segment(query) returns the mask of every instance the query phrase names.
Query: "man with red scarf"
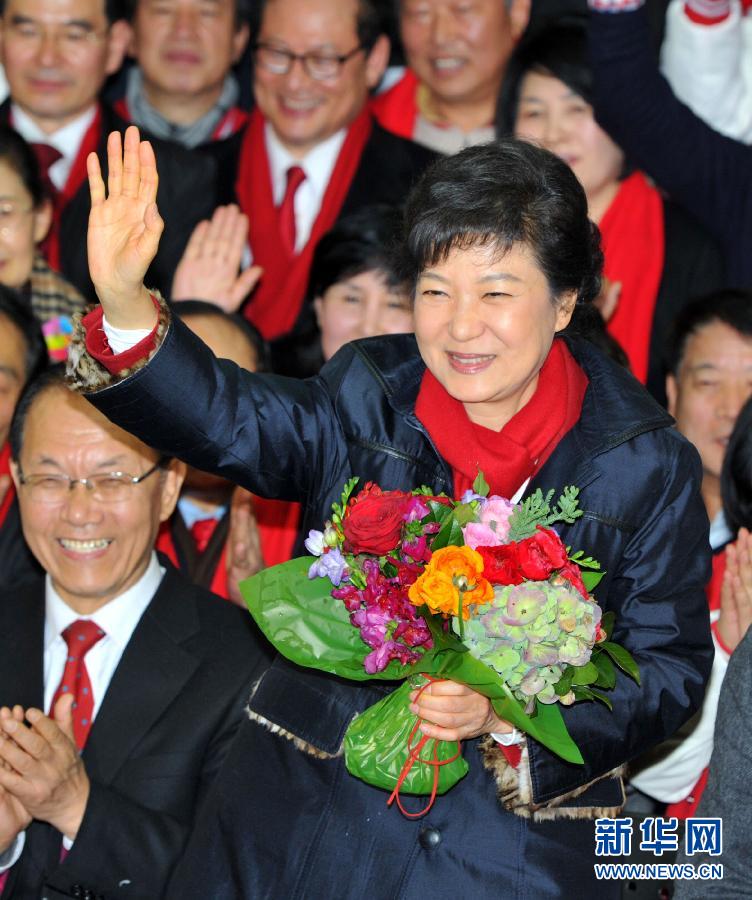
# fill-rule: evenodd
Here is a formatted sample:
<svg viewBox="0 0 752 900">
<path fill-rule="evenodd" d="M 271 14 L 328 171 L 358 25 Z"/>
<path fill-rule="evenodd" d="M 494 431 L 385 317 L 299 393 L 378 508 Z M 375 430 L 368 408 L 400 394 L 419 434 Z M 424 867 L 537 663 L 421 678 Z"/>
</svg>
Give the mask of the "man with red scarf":
<svg viewBox="0 0 752 900">
<path fill-rule="evenodd" d="M 85 239 L 90 202 L 86 180 L 86 155 L 95 150 L 104 159 L 106 136 L 113 130 L 125 131 L 126 123 L 97 98 L 107 76 L 119 70 L 130 31 L 115 7 L 115 0 L 4 0 L 0 5 L 0 49 L 11 98 L 0 107 L 0 120 L 7 121 L 35 148 L 42 175 L 54 202 L 53 224 L 43 249 L 52 268 L 62 272 L 91 302 L 96 301 L 88 270 Z M 194 226 L 202 219 L 209 217 L 214 207 L 213 168 L 211 160 L 193 157 L 190 153 L 166 143 L 154 142 L 160 162 L 160 210 L 168 224 L 167 239 L 153 265 L 151 283 L 167 294 L 175 269 Z"/>
<path fill-rule="evenodd" d="M 269 340 L 291 331 L 301 311 L 314 245 L 341 215 L 375 202 L 401 203 L 415 177 L 433 157 L 428 151 L 382 130 L 373 120 L 367 104 L 369 91 L 378 84 L 389 58 L 389 40 L 381 31 L 380 18 L 371 0 L 266 0 L 260 7 L 255 46 L 254 88 L 256 107 L 245 131 L 216 145 L 222 202 L 236 198 L 250 222 L 250 248 L 254 263 L 263 267 L 262 279 L 243 312 Z"/>
</svg>

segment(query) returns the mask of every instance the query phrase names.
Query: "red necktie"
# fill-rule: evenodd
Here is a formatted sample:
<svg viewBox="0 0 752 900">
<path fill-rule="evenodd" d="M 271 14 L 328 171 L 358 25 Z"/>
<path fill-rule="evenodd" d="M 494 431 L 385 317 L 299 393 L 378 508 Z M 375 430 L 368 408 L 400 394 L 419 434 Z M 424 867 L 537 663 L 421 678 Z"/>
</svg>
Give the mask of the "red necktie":
<svg viewBox="0 0 752 900">
<path fill-rule="evenodd" d="M 295 256 L 296 229 L 294 201 L 296 191 L 306 177 L 304 170 L 299 166 L 291 166 L 287 171 L 287 180 L 285 193 L 279 209 L 278 217 L 282 245 L 290 257 Z"/>
<path fill-rule="evenodd" d="M 50 145 L 43 143 L 32 143 L 31 146 L 37 159 L 40 172 L 40 177 L 49 195 L 50 199 L 54 202 L 59 192 L 52 181 L 49 172 L 51 166 L 63 157 L 57 149 Z"/>
<path fill-rule="evenodd" d="M 65 693 L 73 693 L 75 700 L 72 708 L 74 739 L 79 750 L 83 750 L 91 726 L 94 703 L 91 684 L 84 658 L 87 653 L 99 640 L 105 636 L 105 632 L 91 620 L 76 620 L 61 633 L 68 647 L 68 655 L 62 678 L 51 703 L 50 716 L 58 699 Z"/>
<path fill-rule="evenodd" d="M 203 553 L 206 549 L 218 523 L 218 519 L 214 518 L 208 518 L 195 521 L 190 530 L 198 553 Z"/>
</svg>

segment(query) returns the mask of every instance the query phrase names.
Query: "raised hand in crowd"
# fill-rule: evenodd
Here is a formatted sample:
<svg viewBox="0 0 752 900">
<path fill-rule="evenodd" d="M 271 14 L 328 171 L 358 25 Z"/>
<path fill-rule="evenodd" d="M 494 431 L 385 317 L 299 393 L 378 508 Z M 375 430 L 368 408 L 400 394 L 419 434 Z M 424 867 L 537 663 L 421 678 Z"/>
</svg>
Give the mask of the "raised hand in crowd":
<svg viewBox="0 0 752 900">
<path fill-rule="evenodd" d="M 230 509 L 230 526 L 227 541 L 227 576 L 229 599 L 241 606 L 245 605 L 239 589 L 239 583 L 265 567 L 257 522 L 253 505 L 253 495 L 247 490 L 237 487 L 233 493 Z"/>
<path fill-rule="evenodd" d="M 734 544 L 728 546 L 726 552 L 726 568 L 721 593 L 721 607 L 717 627 L 721 638 L 728 649 L 733 652 L 744 637 L 752 621 L 752 534 L 745 528 L 741 528 Z"/>
<path fill-rule="evenodd" d="M 85 811 L 89 793 L 89 780 L 73 737 L 72 705 L 75 698 L 72 692 L 60 697 L 54 708 L 54 718 L 47 717 L 40 709 L 29 708 L 24 715 L 28 725 L 6 708 L 0 716 L 0 727 L 8 740 L 0 741 L 0 757 L 7 766 L 0 769 L 0 788 L 15 801 L 13 808 L 19 821 L 23 821 L 23 810 L 26 814 L 25 826 L 32 817 L 49 823 L 70 839 L 75 839 Z"/>
<path fill-rule="evenodd" d="M 32 817 L 20 801 L 0 784 L 0 854 L 4 852 L 13 842 L 17 836 L 31 823 Z M 24 712 L 21 706 L 15 706 L 12 710 L 7 707 L 0 708 L 0 721 L 7 719 L 22 723 L 24 716 Z M 4 756 L 0 753 L 0 770 L 12 773 L 12 767 L 5 761 Z M 12 740 L 0 727 L 0 744 Z"/>
<path fill-rule="evenodd" d="M 601 289 L 599 295 L 594 299 L 593 303 L 600 313 L 603 319 L 607 324 L 616 311 L 621 293 L 622 286 L 621 282 L 613 282 L 604 275 L 601 280 Z"/>
<path fill-rule="evenodd" d="M 174 276 L 171 297 L 172 301 L 195 299 L 204 300 L 215 304 L 228 313 L 237 311 L 256 285 L 263 271 L 260 266 L 252 266 L 239 272 L 242 256 L 248 240 L 248 219 L 235 204 L 217 207 L 211 219 L 200 222 L 194 230 Z"/>
<path fill-rule="evenodd" d="M 107 320 L 114 327 L 129 329 L 152 328 L 157 320 L 156 309 L 142 281 L 157 251 L 164 224 L 156 205 L 158 178 L 154 153 L 149 141 L 141 142 L 138 129 L 132 125 L 126 130 L 123 148 L 119 132 L 110 133 L 107 144 L 108 178 L 106 191 L 97 155 L 92 152 L 86 160 L 91 198 L 87 243 L 90 274 Z"/>
</svg>

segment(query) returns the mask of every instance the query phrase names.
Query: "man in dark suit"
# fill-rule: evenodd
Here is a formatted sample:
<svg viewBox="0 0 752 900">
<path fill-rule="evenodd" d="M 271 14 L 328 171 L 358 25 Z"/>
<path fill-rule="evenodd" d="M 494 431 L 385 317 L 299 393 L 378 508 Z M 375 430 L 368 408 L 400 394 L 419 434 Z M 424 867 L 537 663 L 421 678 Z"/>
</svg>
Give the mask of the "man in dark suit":
<svg viewBox="0 0 752 900">
<path fill-rule="evenodd" d="M 126 124 L 113 110 L 97 100 L 106 78 L 120 67 L 130 33 L 115 0 L 0 0 L 0 50 L 11 97 L 0 108 L 0 120 L 9 121 L 36 150 L 43 177 L 54 200 L 53 225 L 43 248 L 52 268 L 62 272 L 92 303 L 96 301 L 87 266 L 86 233 L 90 205 L 86 177 L 86 156 L 93 150 L 105 161 L 107 135 L 114 130 L 124 131 Z M 167 224 L 165 239 L 150 272 L 150 284 L 169 295 L 172 276 L 195 224 L 210 216 L 215 205 L 213 161 L 163 141 L 153 142 L 160 164 L 159 209 Z"/>
<path fill-rule="evenodd" d="M 378 84 L 388 62 L 389 46 L 374 0 L 266 0 L 258 5 L 254 50 L 254 90 L 256 105 L 245 131 L 207 148 L 217 158 L 222 203 L 236 199 L 249 219 L 249 241 L 253 262 L 264 268 L 262 278 L 243 311 L 269 341 L 292 330 L 300 312 L 315 244 L 340 216 L 376 202 L 402 204 L 411 185 L 435 154 L 380 128 L 371 115 L 368 107 L 369 91 Z"/>
<path fill-rule="evenodd" d="M 152 551 L 157 528 L 173 510 L 185 469 L 178 461 L 169 462 L 109 422 L 54 376 L 43 376 L 21 402 L 12 432 L 13 468 L 25 537 L 48 576 L 9 591 L 0 601 L 0 863 L 2 898 L 120 897 L 154 900 L 161 896 L 207 788 L 216 773 L 242 717 L 250 687 L 266 664 L 266 652 L 243 611 L 188 583 Z"/>
</svg>

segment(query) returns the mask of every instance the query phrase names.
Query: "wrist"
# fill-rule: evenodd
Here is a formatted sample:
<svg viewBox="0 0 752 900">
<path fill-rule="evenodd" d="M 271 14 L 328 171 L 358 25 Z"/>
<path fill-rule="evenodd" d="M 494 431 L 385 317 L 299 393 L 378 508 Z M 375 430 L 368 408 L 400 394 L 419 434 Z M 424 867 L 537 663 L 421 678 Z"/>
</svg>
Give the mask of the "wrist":
<svg viewBox="0 0 752 900">
<path fill-rule="evenodd" d="M 71 841 L 75 841 L 83 819 L 88 801 L 90 791 L 88 778 L 84 777 L 83 784 L 69 804 L 57 815 L 49 818 L 48 822 Z"/>
<path fill-rule="evenodd" d="M 98 292 L 100 302 L 108 323 L 116 328 L 127 330 L 135 330 L 140 329 L 151 330 L 156 326 L 158 319 L 157 310 L 149 292 L 143 284 L 139 289 L 131 294 L 119 294 L 115 297 Z"/>
</svg>

